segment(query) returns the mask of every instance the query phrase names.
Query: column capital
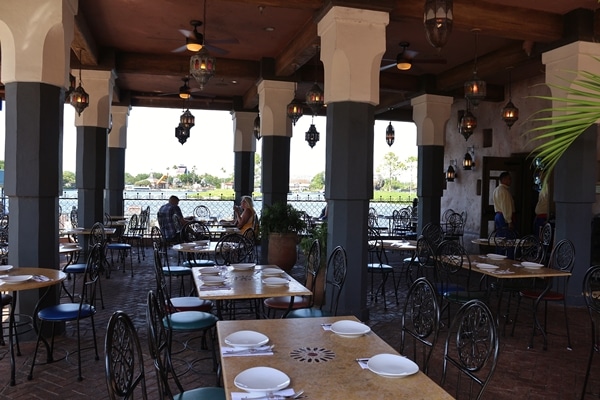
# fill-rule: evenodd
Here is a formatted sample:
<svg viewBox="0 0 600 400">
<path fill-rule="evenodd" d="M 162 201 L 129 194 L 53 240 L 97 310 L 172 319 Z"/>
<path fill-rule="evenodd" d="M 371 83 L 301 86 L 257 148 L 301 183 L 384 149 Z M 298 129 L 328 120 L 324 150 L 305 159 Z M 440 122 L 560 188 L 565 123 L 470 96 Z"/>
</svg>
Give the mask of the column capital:
<svg viewBox="0 0 600 400">
<path fill-rule="evenodd" d="M 130 113 L 131 107 L 127 106 L 112 106 L 110 111 L 112 120 L 112 128 L 110 133 L 108 136 L 108 147 L 119 148 L 127 148 L 127 139 L 128 117 Z"/>
<path fill-rule="evenodd" d="M 549 51 L 542 54 L 542 62 L 546 67 L 545 79 L 547 84 L 557 86 L 571 86 L 567 83 L 576 77 L 575 73 L 579 71 L 585 71 L 598 74 L 600 75 L 600 64 L 595 58 L 600 52 L 600 43 L 577 41 Z M 554 97 L 565 97 L 565 92 L 561 89 L 551 86 L 550 89 Z"/>
<path fill-rule="evenodd" d="M 93 126 L 97 127 L 108 128 L 110 124 L 110 113 L 115 82 L 117 76 L 114 70 L 81 70 L 82 80 L 82 86 L 89 95 L 90 104 L 79 116 L 75 115 L 75 126 Z M 73 71 L 75 76 L 80 71 Z"/>
<path fill-rule="evenodd" d="M 232 111 L 231 113 L 233 122 L 233 133 L 234 135 L 233 152 L 239 152 L 243 151 L 256 152 L 256 140 L 253 134 L 254 121 L 258 113 L 250 112 Z"/>
<path fill-rule="evenodd" d="M 417 127 L 417 146 L 430 145 L 435 145 L 444 146 L 445 133 L 447 124 L 451 114 L 451 107 L 454 101 L 452 97 L 441 96 L 437 95 L 426 94 L 413 98 L 410 102 L 413 107 L 413 120 Z"/>
<path fill-rule="evenodd" d="M 39 2 L 15 0 L 1 0 L 0 5 L 0 41 L 2 45 L 2 66 L 0 80 L 5 84 L 15 82 L 41 82 L 65 88 L 69 86 L 68 70 L 70 63 L 70 48 L 74 35 L 74 18 L 78 10 L 78 0 L 44 0 L 43 5 Z"/>
<path fill-rule="evenodd" d="M 389 22 L 389 14 L 385 12 L 335 6 L 326 13 L 318 23 L 318 34 L 321 38 L 321 59 L 324 65 L 324 97 L 326 103 L 347 101 L 360 102 L 375 105 L 379 104 L 379 81 L 381 60 L 386 48 L 386 27 Z"/>
<path fill-rule="evenodd" d="M 292 128 L 291 121 L 287 116 L 287 105 L 294 99 L 296 86 L 295 82 L 267 80 L 260 80 L 257 84 L 259 99 L 259 107 L 261 118 L 261 136 L 279 136 L 292 137 Z"/>
</svg>

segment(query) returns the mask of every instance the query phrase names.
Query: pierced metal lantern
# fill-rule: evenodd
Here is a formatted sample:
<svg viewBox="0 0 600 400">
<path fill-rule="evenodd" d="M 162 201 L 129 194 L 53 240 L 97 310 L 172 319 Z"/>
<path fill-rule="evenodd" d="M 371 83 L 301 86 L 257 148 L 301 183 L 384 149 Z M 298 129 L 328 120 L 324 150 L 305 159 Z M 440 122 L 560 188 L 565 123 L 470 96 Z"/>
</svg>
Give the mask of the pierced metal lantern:
<svg viewBox="0 0 600 400">
<path fill-rule="evenodd" d="M 424 10 L 424 26 L 428 42 L 435 48 L 439 50 L 446 44 L 452 31 L 453 21 L 453 0 L 426 0 Z"/>
<path fill-rule="evenodd" d="M 311 88 L 306 94 L 306 103 L 311 109 L 313 115 L 317 115 L 324 103 L 324 95 L 323 91 L 317 83 L 315 82 Z"/>
<path fill-rule="evenodd" d="M 216 64 L 216 59 L 210 55 L 205 46 L 196 54 L 190 58 L 190 75 L 194 77 L 202 90 L 210 78 L 215 74 Z"/>
<path fill-rule="evenodd" d="M 300 102 L 295 99 L 290 103 L 288 104 L 287 109 L 287 116 L 291 119 L 294 126 L 295 126 L 296 122 L 303 116 L 303 106 Z"/>
<path fill-rule="evenodd" d="M 254 121 L 253 128 L 253 133 L 256 139 L 259 140 L 261 139 L 260 122 L 260 115 L 257 115 Z"/>
<path fill-rule="evenodd" d="M 189 131 L 195 124 L 195 118 L 188 109 L 180 116 L 180 124 L 183 128 L 188 130 Z"/>
<path fill-rule="evenodd" d="M 311 148 L 313 148 L 317 142 L 318 142 L 320 137 L 320 133 L 316 130 L 315 124 L 311 124 L 308 131 L 305 134 L 305 139 L 308 143 Z"/>
<path fill-rule="evenodd" d="M 175 136 L 182 145 L 185 143 L 190 136 L 190 132 L 189 129 L 185 129 L 182 125 L 181 122 L 175 129 Z"/>
<path fill-rule="evenodd" d="M 388 126 L 386 129 L 386 143 L 390 146 L 394 143 L 395 139 L 395 130 L 390 121 Z"/>
</svg>

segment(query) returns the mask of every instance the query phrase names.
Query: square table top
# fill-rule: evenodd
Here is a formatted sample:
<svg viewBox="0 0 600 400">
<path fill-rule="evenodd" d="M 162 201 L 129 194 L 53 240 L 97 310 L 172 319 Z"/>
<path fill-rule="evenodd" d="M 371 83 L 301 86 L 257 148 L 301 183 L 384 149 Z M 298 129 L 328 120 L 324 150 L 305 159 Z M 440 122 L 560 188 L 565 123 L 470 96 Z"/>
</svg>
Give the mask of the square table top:
<svg viewBox="0 0 600 400">
<path fill-rule="evenodd" d="M 279 286 L 271 286 L 265 285 L 262 281 L 262 270 L 266 268 L 279 268 L 274 265 L 257 265 L 253 270 L 245 271 L 234 270 L 232 266 L 226 267 L 222 267 L 221 275 L 226 279 L 226 287 L 209 290 L 203 284 L 200 273 L 200 267 L 196 267 L 192 268 L 192 273 L 199 297 L 203 299 L 214 300 L 245 299 L 255 299 L 285 296 L 301 296 L 312 295 L 311 291 L 286 273 L 280 276 L 290 281 L 287 285 Z"/>
<path fill-rule="evenodd" d="M 227 399 L 231 399 L 231 392 L 244 392 L 234 385 L 234 379 L 241 372 L 249 368 L 260 366 L 275 368 L 287 374 L 291 380 L 290 387 L 296 391 L 303 390 L 308 399 L 449 399 L 453 398 L 425 374 L 421 372 L 402 378 L 383 377 L 361 367 L 357 362 L 357 358 L 371 357 L 383 353 L 398 354 L 395 350 L 373 332 L 356 338 L 341 337 L 329 330 L 325 330 L 322 325 L 341 320 L 358 320 L 353 316 L 339 317 L 284 319 L 218 321 L 217 326 L 219 346 L 226 346 L 224 340 L 228 335 L 241 330 L 250 330 L 259 332 L 269 337 L 269 344 L 274 346 L 272 355 L 258 355 L 239 357 L 221 357 L 222 374 Z"/>
</svg>

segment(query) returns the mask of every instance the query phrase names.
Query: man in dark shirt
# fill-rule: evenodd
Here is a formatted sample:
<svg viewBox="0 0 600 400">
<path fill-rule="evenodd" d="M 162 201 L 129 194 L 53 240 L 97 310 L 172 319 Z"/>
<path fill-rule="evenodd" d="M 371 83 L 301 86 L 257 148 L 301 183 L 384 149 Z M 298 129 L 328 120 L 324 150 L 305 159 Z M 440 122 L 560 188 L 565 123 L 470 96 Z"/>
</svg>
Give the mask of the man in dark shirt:
<svg viewBox="0 0 600 400">
<path fill-rule="evenodd" d="M 185 222 L 180 207 L 178 206 L 179 202 L 179 197 L 172 195 L 169 199 L 168 204 L 162 205 L 157 214 L 159 226 L 165 239 L 169 242 L 177 241 L 179 232 Z"/>
</svg>

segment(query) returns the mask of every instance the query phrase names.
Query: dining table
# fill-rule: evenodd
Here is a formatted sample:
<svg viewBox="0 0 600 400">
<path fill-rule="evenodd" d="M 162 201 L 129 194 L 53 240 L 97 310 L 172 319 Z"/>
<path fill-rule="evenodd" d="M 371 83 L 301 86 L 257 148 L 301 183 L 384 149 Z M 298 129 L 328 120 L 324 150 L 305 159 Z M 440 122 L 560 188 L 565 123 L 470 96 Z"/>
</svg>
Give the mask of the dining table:
<svg viewBox="0 0 600 400">
<path fill-rule="evenodd" d="M 312 292 L 276 265 L 255 265 L 251 263 L 228 266 L 206 267 L 192 267 L 192 274 L 199 298 L 216 302 L 218 319 L 223 319 L 223 302 L 230 300 L 248 300 L 255 301 L 272 297 L 291 296 L 291 301 L 287 312 L 293 308 L 294 296 L 310 296 Z M 216 276 L 223 278 L 223 283 L 219 285 L 206 284 L 206 276 L 213 276 L 216 270 Z M 247 265 L 249 268 L 240 269 L 239 265 Z M 256 318 L 261 317 L 257 312 Z"/>
<path fill-rule="evenodd" d="M 418 368 L 412 361 L 399 356 L 398 352 L 352 315 L 335 317 L 259 320 L 217 321 L 217 328 L 223 384 L 227 399 L 237 400 L 261 396 L 265 393 L 250 392 L 255 384 L 259 389 L 264 389 L 263 382 L 277 384 L 281 376 L 284 380 L 274 390 L 285 390 L 289 393 L 301 391 L 309 399 L 450 399 L 454 398 Z M 242 334 L 248 336 L 248 332 L 259 337 L 267 337 L 261 343 L 266 351 L 237 351 L 231 347 Z M 385 376 L 377 360 L 413 365 L 417 368 Z M 335 331 L 334 326 L 352 324 L 366 327 L 365 333 L 348 337 L 340 335 L 341 329 Z M 248 382 L 247 377 L 255 371 L 266 371 L 254 382 Z M 282 397 L 273 396 L 269 398 L 278 399 Z"/>
<path fill-rule="evenodd" d="M 504 283 L 509 280 L 518 279 L 534 279 L 536 278 L 545 280 L 545 285 L 533 305 L 533 309 L 534 327 L 542 333 L 545 350 L 547 347 L 547 333 L 537 315 L 538 307 L 544 296 L 552 288 L 553 278 L 571 276 L 571 272 L 550 268 L 538 263 L 517 261 L 505 256 L 490 253 L 485 254 L 479 254 L 470 256 L 473 271 L 477 271 L 487 277 L 491 277 L 497 279 L 499 286 L 499 296 L 497 304 L 497 319 L 500 317 Z M 533 334 L 527 347 L 533 349 Z M 463 268 L 468 268 L 468 264 L 463 264 Z"/>
<path fill-rule="evenodd" d="M 15 318 L 15 312 L 18 293 L 22 291 L 46 288 L 62 283 L 66 279 L 66 274 L 60 270 L 49 268 L 25 267 L 14 267 L 4 265 L 0 267 L 0 282 L 1 290 L 13 293 L 9 318 L 9 345 L 11 369 L 10 384 L 12 386 L 16 385 L 15 368 L 16 370 L 14 343 L 14 333 L 16 323 Z M 39 298 L 39 304 L 48 292 L 48 290 Z M 30 317 L 35 330 L 34 316 L 27 316 Z M 18 349 L 18 355 L 20 355 L 20 349 Z"/>
</svg>

